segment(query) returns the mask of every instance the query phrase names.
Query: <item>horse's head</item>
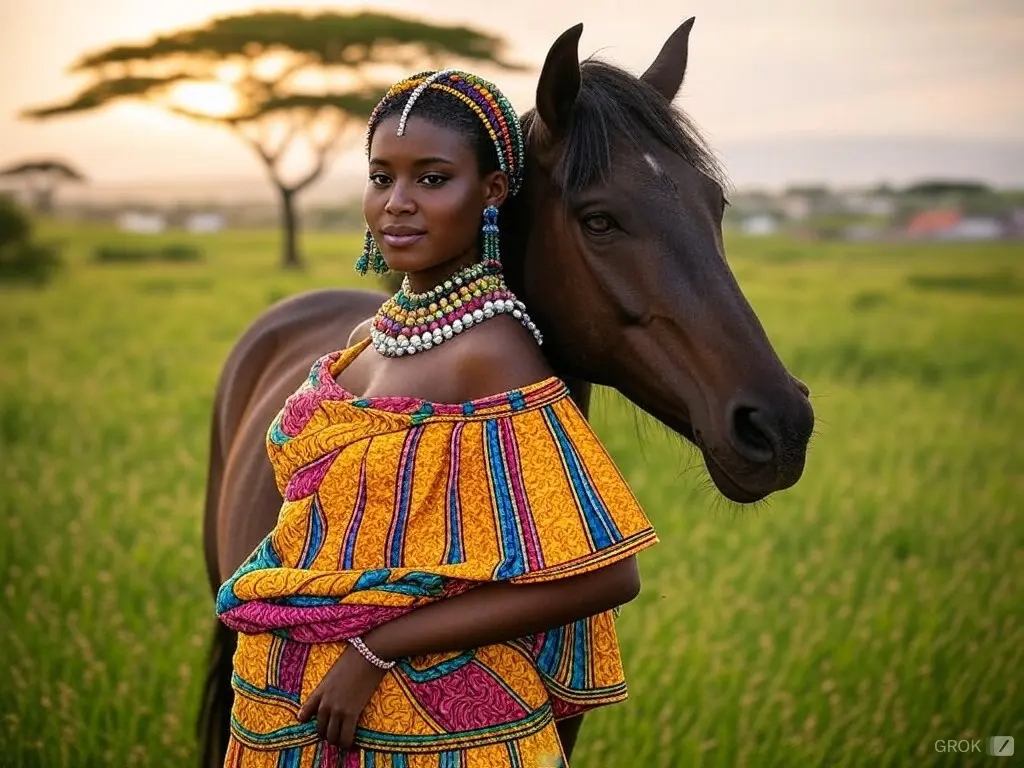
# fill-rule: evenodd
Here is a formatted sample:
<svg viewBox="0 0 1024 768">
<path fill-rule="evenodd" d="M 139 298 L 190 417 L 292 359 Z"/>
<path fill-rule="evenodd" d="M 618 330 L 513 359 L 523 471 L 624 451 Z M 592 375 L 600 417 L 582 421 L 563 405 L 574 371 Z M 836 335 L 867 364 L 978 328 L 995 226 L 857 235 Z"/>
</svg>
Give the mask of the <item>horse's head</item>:
<svg viewBox="0 0 1024 768">
<path fill-rule="evenodd" d="M 548 52 L 538 86 L 536 107 L 523 117 L 528 133 L 527 206 L 533 219 L 519 281 L 531 312 L 546 336 L 546 352 L 561 374 L 616 388 L 645 411 L 699 446 L 714 484 L 730 499 L 747 503 L 793 485 L 801 476 L 814 419 L 806 387 L 786 371 L 730 270 L 723 253 L 722 219 L 725 200 L 712 157 L 695 131 L 671 105 L 685 74 L 691 18 L 673 33 L 650 68 L 639 79 L 609 64 L 577 58 L 582 24 L 565 31 Z"/>
</svg>

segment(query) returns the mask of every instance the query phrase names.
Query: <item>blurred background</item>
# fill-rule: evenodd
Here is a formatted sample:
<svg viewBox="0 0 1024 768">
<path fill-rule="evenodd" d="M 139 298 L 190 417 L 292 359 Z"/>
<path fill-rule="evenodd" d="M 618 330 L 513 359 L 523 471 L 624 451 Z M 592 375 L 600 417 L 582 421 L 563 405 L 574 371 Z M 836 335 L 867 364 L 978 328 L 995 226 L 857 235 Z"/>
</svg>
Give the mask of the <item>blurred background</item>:
<svg viewBox="0 0 1024 768">
<path fill-rule="evenodd" d="M 987 765 L 989 736 L 1024 736 L 1024 540 L 1020 386 L 1024 361 L 1024 8 L 1017 0 L 862 2 L 522 2 L 498 6 L 455 0 L 429 8 L 407 1 L 263 4 L 238 0 L 154 2 L 45 0 L 5 6 L 0 19 L 0 246 L 0 505 L 0 658 L 0 764 L 15 766 L 175 766 L 195 763 L 194 725 L 213 610 L 203 565 L 201 523 L 212 397 L 220 367 L 236 338 L 271 302 L 312 287 L 363 285 L 352 270 L 362 240 L 363 136 L 368 112 L 391 82 L 421 69 L 458 65 L 496 81 L 520 113 L 532 107 L 540 64 L 556 36 L 583 21 L 581 49 L 641 74 L 678 23 L 695 15 L 687 74 L 677 105 L 699 126 L 726 168 L 731 184 L 725 226 L 729 262 L 786 365 L 810 385 L 819 425 L 800 484 L 751 509 L 728 504 L 710 487 L 696 453 L 607 391 L 600 391 L 591 418 L 659 530 L 663 544 L 643 555 L 644 592 L 619 619 L 630 701 L 587 716 L 572 766 L 862 766 Z"/>
</svg>

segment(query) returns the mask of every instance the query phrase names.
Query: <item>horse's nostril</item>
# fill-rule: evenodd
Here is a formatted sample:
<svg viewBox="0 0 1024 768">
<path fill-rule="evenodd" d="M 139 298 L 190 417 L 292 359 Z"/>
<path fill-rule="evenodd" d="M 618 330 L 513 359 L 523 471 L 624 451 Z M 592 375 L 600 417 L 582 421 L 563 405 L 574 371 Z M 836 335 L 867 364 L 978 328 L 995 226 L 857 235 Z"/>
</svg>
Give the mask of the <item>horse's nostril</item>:
<svg viewBox="0 0 1024 768">
<path fill-rule="evenodd" d="M 730 436 L 733 447 L 739 454 L 752 461 L 760 463 L 766 463 L 772 461 L 775 456 L 775 446 L 777 441 L 763 419 L 763 412 L 754 407 L 745 405 L 733 406 L 730 424 Z"/>
</svg>

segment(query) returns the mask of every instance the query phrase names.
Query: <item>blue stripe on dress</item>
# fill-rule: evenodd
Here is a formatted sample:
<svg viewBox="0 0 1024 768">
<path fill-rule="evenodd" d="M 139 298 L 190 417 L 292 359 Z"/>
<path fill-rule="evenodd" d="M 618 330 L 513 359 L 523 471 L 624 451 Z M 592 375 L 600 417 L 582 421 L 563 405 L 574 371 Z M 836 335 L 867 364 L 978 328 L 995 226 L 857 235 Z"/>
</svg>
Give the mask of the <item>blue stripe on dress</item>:
<svg viewBox="0 0 1024 768">
<path fill-rule="evenodd" d="M 603 549 L 622 540 L 622 536 L 594 488 L 572 443 L 552 408 L 549 406 L 544 408 L 544 413 L 549 426 L 557 440 L 564 464 L 583 513 L 584 519 L 596 548 Z"/>
<path fill-rule="evenodd" d="M 390 569 L 375 569 L 364 571 L 358 578 L 352 588 L 352 592 L 370 590 L 379 587 L 387 583 L 391 572 Z"/>
<path fill-rule="evenodd" d="M 278 568 L 282 565 L 282 561 L 272 547 L 272 538 L 269 534 L 253 552 L 246 561 L 227 582 L 222 585 L 218 591 L 216 603 L 216 614 L 221 614 L 243 603 L 243 601 L 236 597 L 233 591 L 234 584 L 244 575 L 257 570 Z"/>
<path fill-rule="evenodd" d="M 300 698 L 298 693 L 292 693 L 276 686 L 271 686 L 261 689 L 240 677 L 237 673 L 232 673 L 232 685 L 243 690 L 252 696 L 259 699 L 275 699 L 283 702 L 298 703 Z"/>
<path fill-rule="evenodd" d="M 369 443 L 366 452 L 363 456 L 360 466 L 360 473 L 355 508 L 347 530 L 341 558 L 340 570 L 353 570 L 354 553 L 357 536 L 366 506 L 367 495 L 366 480 L 366 472 L 367 458 L 369 451 Z"/>
<path fill-rule="evenodd" d="M 563 655 L 562 650 L 567 627 L 559 627 L 548 631 L 545 635 L 540 652 L 537 656 L 536 662 L 541 671 L 551 677 L 555 677 Z"/>
<path fill-rule="evenodd" d="M 397 505 L 395 519 L 389 535 L 390 550 L 387 565 L 391 567 L 400 567 L 402 563 L 402 554 L 404 543 L 405 529 L 411 505 L 412 487 L 416 458 L 415 454 L 422 434 L 422 428 L 413 428 L 409 431 L 403 451 L 403 460 L 400 468 Z"/>
<path fill-rule="evenodd" d="M 316 607 L 328 605 L 336 605 L 341 602 L 341 598 L 333 597 L 299 595 L 285 598 L 279 598 L 279 603 L 294 607 Z"/>
<path fill-rule="evenodd" d="M 309 525 L 301 558 L 296 567 L 305 570 L 311 567 L 320 551 L 325 537 L 326 525 L 326 520 L 319 497 L 319 493 L 313 493 L 312 506 L 309 517 Z"/>
<path fill-rule="evenodd" d="M 292 438 L 283 432 L 281 425 L 281 415 L 279 415 L 272 424 L 269 431 L 269 438 L 275 445 L 283 446 Z"/>
<path fill-rule="evenodd" d="M 277 764 L 277 768 L 299 768 L 302 750 L 302 747 L 294 747 L 280 751 Z"/>
<path fill-rule="evenodd" d="M 575 689 L 582 689 L 588 687 L 588 666 L 590 658 L 587 625 L 586 619 L 575 622 L 572 629 L 573 639 L 573 647 L 572 670 L 570 686 Z"/>
<path fill-rule="evenodd" d="M 494 574 L 496 580 L 507 579 L 521 574 L 525 571 L 524 546 L 508 482 L 507 469 L 502 452 L 498 424 L 497 420 L 487 420 L 486 425 L 486 452 L 492 490 L 498 512 L 498 525 L 501 537 L 501 545 L 503 557 Z"/>
<path fill-rule="evenodd" d="M 447 531 L 448 542 L 446 564 L 455 564 L 464 562 L 461 515 L 458 480 L 459 474 L 459 459 L 461 447 L 461 435 L 465 424 L 460 422 L 455 425 L 452 432 L 450 456 L 450 465 L 448 478 L 447 501 L 448 510 Z"/>
<path fill-rule="evenodd" d="M 476 656 L 476 651 L 466 651 L 459 655 L 445 660 L 427 668 L 417 669 L 405 661 L 399 660 L 397 664 L 408 678 L 417 683 L 425 683 L 433 681 L 452 673 L 474 660 Z"/>
</svg>

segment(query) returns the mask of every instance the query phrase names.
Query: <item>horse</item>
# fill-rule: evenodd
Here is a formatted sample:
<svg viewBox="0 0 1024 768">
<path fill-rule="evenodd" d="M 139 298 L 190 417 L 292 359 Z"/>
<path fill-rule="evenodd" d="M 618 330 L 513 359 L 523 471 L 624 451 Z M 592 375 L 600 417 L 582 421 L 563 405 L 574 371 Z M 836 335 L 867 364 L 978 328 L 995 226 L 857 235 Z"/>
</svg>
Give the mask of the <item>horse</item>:
<svg viewBox="0 0 1024 768">
<path fill-rule="evenodd" d="M 593 385 L 609 387 L 698 448 L 717 491 L 732 501 L 746 505 L 794 485 L 802 475 L 814 418 L 807 387 L 785 369 L 727 265 L 723 246 L 724 185 L 713 155 L 685 114 L 671 106 L 686 72 L 692 17 L 670 34 L 651 66 L 639 77 L 595 58 L 578 59 L 582 23 L 563 32 L 548 50 L 538 81 L 535 106 L 522 116 L 526 147 L 526 177 L 522 193 L 502 209 L 502 220 L 525 221 L 525 226 L 503 226 L 502 247 L 507 283 L 523 299 L 544 335 L 543 353 L 586 415 Z M 204 528 L 204 553 L 213 594 L 274 527 L 281 502 L 265 452 L 265 431 L 285 400 L 304 379 L 313 360 L 339 347 L 386 300 L 380 291 L 324 289 L 289 297 L 264 311 L 239 338 L 222 367 L 214 398 Z M 230 721 L 233 632 L 216 621 L 197 728 L 203 765 L 222 765 Z M 557 723 L 567 757 L 573 750 L 581 720 L 579 716 Z"/>
</svg>

